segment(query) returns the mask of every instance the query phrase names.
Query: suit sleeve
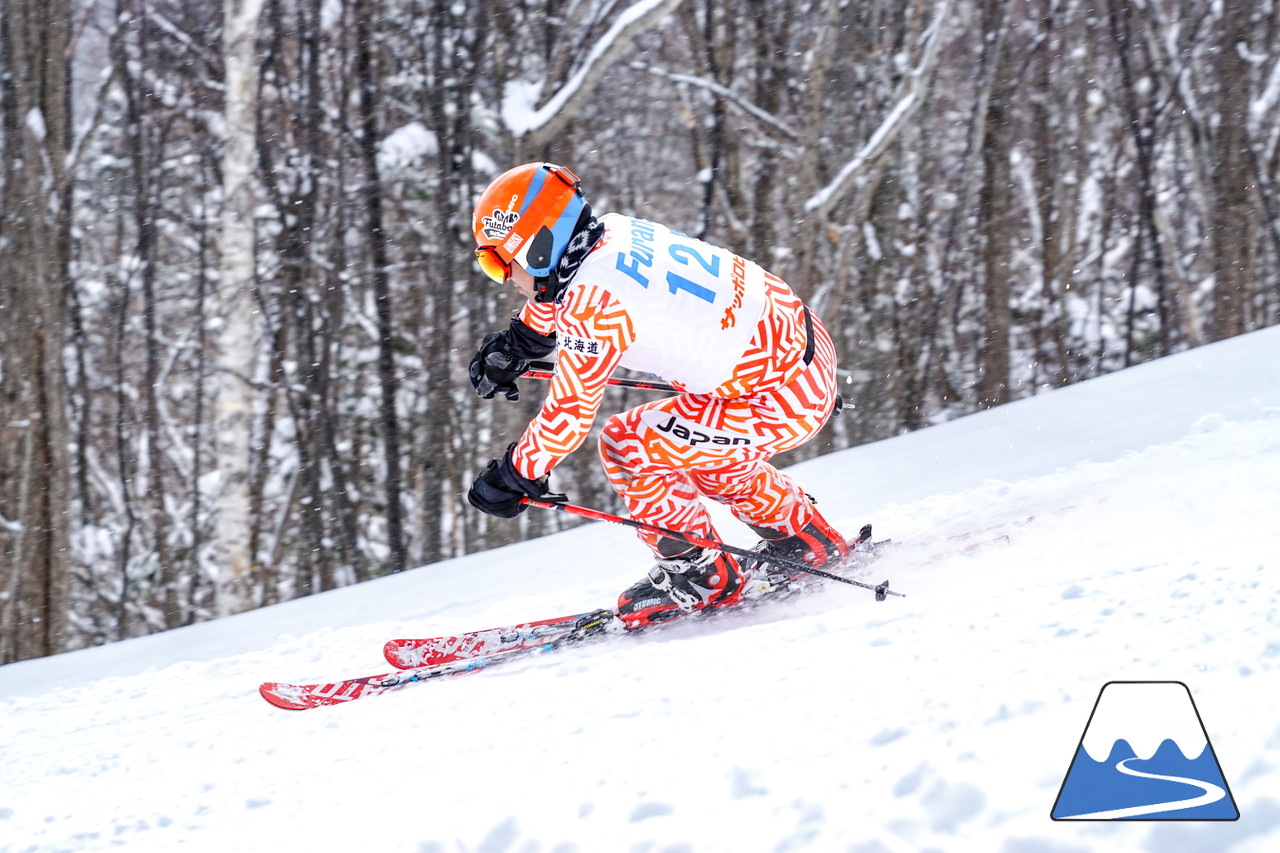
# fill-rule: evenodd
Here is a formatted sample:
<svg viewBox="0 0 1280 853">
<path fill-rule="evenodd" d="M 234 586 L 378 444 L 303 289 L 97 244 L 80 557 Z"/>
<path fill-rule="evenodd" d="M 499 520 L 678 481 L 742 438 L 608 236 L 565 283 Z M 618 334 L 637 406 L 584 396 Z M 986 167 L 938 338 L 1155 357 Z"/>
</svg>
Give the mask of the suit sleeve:
<svg viewBox="0 0 1280 853">
<path fill-rule="evenodd" d="M 542 408 L 518 441 L 513 456 L 514 467 L 521 476 L 534 480 L 547 473 L 585 441 L 597 416 L 609 378 L 618 365 L 623 353 L 634 342 L 635 334 L 630 316 L 607 291 L 597 286 L 573 289 L 556 314 L 555 330 L 559 346 L 555 372 Z"/>
<path fill-rule="evenodd" d="M 555 333 L 554 305 L 539 303 L 530 300 L 525 302 L 517 316 L 530 329 L 543 336 L 549 336 Z"/>
</svg>

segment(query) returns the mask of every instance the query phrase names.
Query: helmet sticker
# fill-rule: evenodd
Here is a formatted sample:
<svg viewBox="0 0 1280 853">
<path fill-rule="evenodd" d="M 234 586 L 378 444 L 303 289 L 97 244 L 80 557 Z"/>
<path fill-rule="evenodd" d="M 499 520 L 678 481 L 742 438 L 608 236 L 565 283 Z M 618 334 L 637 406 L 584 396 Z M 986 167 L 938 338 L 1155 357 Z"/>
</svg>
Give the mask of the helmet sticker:
<svg viewBox="0 0 1280 853">
<path fill-rule="evenodd" d="M 486 237 L 493 240 L 497 240 L 507 235 L 519 218 L 519 213 L 514 211 L 505 212 L 495 208 L 491 215 L 482 217 L 482 228 Z"/>
<path fill-rule="evenodd" d="M 524 241 L 524 237 L 520 234 L 512 233 L 503 245 L 503 249 L 510 254 L 514 255 Z"/>
</svg>

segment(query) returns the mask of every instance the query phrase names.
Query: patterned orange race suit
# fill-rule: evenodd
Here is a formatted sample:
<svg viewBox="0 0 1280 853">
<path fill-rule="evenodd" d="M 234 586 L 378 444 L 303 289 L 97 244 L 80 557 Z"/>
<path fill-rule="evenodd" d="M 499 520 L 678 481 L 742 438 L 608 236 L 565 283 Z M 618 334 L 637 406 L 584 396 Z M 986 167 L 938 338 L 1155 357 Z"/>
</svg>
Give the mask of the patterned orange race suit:
<svg viewBox="0 0 1280 853">
<path fill-rule="evenodd" d="M 791 536 L 810 521 L 814 512 L 801 487 L 767 460 L 812 439 L 831 416 L 835 399 L 835 351 L 826 329 L 781 279 L 728 251 L 645 221 L 608 213 L 604 236 L 581 266 L 561 301 L 554 305 L 525 303 L 520 319 L 536 331 L 557 336 L 556 368 L 544 406 L 517 443 L 512 461 L 520 475 L 533 479 L 545 474 L 586 439 L 600 406 L 609 377 L 618 365 L 659 375 L 683 392 L 612 416 L 605 422 L 599 449 L 607 476 L 634 519 L 685 532 L 714 537 L 711 519 L 699 497 L 705 496 L 726 505 L 743 522 Z M 660 556 L 662 537 L 642 532 L 640 537 Z M 688 547 L 665 540 L 670 555 Z"/>
</svg>

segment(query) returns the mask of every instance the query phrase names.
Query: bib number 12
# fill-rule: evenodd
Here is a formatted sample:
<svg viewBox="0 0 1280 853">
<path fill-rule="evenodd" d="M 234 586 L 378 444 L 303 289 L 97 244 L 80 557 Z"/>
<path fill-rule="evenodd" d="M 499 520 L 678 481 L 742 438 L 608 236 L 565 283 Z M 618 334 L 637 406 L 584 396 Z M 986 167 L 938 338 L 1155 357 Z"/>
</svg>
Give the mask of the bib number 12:
<svg viewBox="0 0 1280 853">
<path fill-rule="evenodd" d="M 713 278 L 719 279 L 720 257 L 712 253 L 709 260 L 692 247 L 681 244 L 674 244 L 669 247 L 669 255 L 679 263 L 688 266 L 698 265 Z M 674 271 L 667 271 L 666 278 L 671 294 L 683 291 L 714 305 L 716 292 Z"/>
</svg>

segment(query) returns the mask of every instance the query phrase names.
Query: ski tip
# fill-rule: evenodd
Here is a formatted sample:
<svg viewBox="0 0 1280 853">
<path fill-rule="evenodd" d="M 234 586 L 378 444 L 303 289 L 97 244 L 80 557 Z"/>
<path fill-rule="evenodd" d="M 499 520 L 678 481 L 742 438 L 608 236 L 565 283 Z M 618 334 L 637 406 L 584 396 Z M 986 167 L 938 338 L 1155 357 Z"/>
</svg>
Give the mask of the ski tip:
<svg viewBox="0 0 1280 853">
<path fill-rule="evenodd" d="M 401 668 L 407 668 L 414 665 L 412 661 L 407 661 L 403 650 L 405 645 L 404 641 L 396 639 L 387 641 L 384 645 L 383 650 L 384 659 L 392 665 Z"/>
<path fill-rule="evenodd" d="M 300 692 L 296 686 L 284 683 L 267 682 L 259 685 L 259 693 L 266 701 L 276 707 L 288 710 L 304 710 L 313 707 L 301 700 Z"/>
<path fill-rule="evenodd" d="M 446 664 L 468 656 L 457 641 L 450 647 L 440 648 L 443 643 L 454 638 L 443 638 L 432 640 L 423 640 L 399 638 L 387 641 L 383 647 L 383 656 L 387 662 L 398 669 L 405 669 Z"/>
</svg>

